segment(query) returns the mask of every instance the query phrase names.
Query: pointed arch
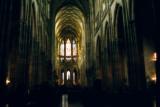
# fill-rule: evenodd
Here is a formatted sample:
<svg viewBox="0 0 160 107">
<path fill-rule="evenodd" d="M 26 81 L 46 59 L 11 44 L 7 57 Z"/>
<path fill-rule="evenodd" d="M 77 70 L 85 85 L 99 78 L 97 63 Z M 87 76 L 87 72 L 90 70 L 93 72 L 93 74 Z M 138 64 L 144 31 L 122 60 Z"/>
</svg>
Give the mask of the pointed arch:
<svg viewBox="0 0 160 107">
<path fill-rule="evenodd" d="M 124 22 L 123 9 L 121 5 L 117 3 L 115 8 L 114 19 L 114 33 L 116 41 L 116 54 L 115 54 L 117 58 L 116 61 L 117 62 L 115 66 L 117 70 L 117 73 L 114 75 L 116 79 L 118 82 L 117 86 L 118 84 L 119 88 L 121 86 L 119 85 L 126 84 L 128 76 L 127 65 L 126 49 L 125 49 L 126 47 L 125 32 Z"/>
</svg>

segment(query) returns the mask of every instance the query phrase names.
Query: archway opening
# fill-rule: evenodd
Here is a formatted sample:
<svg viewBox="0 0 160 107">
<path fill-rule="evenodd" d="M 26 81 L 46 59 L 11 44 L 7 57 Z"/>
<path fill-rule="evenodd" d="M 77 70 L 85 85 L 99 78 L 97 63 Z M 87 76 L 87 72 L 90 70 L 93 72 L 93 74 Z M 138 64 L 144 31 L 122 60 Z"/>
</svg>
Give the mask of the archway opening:
<svg viewBox="0 0 160 107">
<path fill-rule="evenodd" d="M 126 43 L 127 45 L 125 38 L 125 29 L 124 24 L 125 24 L 124 22 L 123 11 L 122 7 L 118 4 L 117 3 L 115 10 L 115 26 L 114 24 L 115 28 L 115 41 L 116 39 L 115 49 L 116 53 L 115 51 L 116 60 L 115 58 L 116 62 L 114 65 L 114 70 L 117 72 L 113 72 L 113 85 L 114 89 L 120 89 L 127 85 L 128 85 L 128 72 L 127 63 L 126 46 L 127 48 Z"/>
<path fill-rule="evenodd" d="M 120 78 L 120 81 L 121 79 L 122 83 L 126 83 L 127 81 L 127 74 L 128 76 L 126 69 L 127 69 L 126 66 L 127 62 L 126 62 L 125 47 L 125 36 L 124 25 L 123 16 L 123 12 L 122 7 L 120 7 L 118 8 L 117 17 L 117 29 L 118 43 L 118 47 L 119 61 L 119 68 L 120 76 L 119 74 Z"/>
<path fill-rule="evenodd" d="M 60 77 L 58 69 L 65 69 L 66 73 L 66 79 L 64 79 L 64 85 L 67 85 L 65 81 L 71 82 L 69 84 L 75 85 L 78 80 L 76 80 L 76 74 L 74 71 L 75 67 L 76 69 L 80 69 L 79 73 L 81 76 L 79 77 L 82 77 L 80 81 L 82 82 L 83 81 L 85 77 L 83 72 L 86 71 L 83 69 L 85 69 L 84 65 L 85 60 L 84 55 L 85 57 L 85 20 L 84 15 L 80 9 L 75 6 L 71 5 L 67 5 L 63 7 L 57 12 L 55 19 L 55 53 L 56 51 L 55 60 L 56 58 L 55 63 L 57 68 L 56 76 L 57 74 L 59 78 Z M 70 70 L 68 73 L 67 69 L 71 69 Z M 60 81 L 62 80 L 57 80 Z"/>
</svg>

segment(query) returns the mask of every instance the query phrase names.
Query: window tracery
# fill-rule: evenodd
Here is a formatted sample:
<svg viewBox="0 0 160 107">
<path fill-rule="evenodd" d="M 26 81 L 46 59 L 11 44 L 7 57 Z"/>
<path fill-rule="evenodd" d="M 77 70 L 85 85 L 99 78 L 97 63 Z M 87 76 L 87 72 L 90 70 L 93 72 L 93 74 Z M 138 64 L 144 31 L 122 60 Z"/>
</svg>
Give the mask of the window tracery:
<svg viewBox="0 0 160 107">
<path fill-rule="evenodd" d="M 62 41 L 60 44 L 60 50 L 59 48 L 60 53 L 59 51 L 60 55 L 59 54 L 60 58 L 60 61 L 65 61 L 63 60 L 70 61 L 73 59 L 75 61 L 76 61 L 78 52 L 77 45 L 76 41 L 75 40 L 71 40 L 68 38 L 63 40 Z"/>
</svg>

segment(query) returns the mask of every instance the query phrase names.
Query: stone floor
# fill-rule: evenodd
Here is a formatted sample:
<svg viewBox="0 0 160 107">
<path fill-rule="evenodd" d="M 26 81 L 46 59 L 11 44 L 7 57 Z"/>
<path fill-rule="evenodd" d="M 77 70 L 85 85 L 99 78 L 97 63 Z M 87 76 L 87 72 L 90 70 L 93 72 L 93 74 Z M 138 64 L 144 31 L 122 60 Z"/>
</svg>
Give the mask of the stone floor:
<svg viewBox="0 0 160 107">
<path fill-rule="evenodd" d="M 37 88 L 37 87 L 27 92 L 29 93 L 24 93 L 22 94 L 21 92 L 17 91 L 17 93 L 13 93 L 9 95 L 8 96 L 5 101 L 4 106 L 0 106 L 1 107 L 156 107 L 155 93 L 143 92 L 129 92 L 111 93 L 107 93 L 103 91 L 92 89 L 69 89 L 61 88 L 43 87 Z"/>
</svg>

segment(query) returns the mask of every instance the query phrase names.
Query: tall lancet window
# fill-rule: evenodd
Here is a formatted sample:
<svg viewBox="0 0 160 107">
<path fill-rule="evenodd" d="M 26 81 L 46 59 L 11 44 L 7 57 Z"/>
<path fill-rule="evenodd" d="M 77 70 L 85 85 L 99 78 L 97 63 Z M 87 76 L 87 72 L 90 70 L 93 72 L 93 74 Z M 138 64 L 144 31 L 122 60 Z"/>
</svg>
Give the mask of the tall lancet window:
<svg viewBox="0 0 160 107">
<path fill-rule="evenodd" d="M 63 71 L 62 76 L 62 86 L 64 83 L 64 78 L 65 80 L 64 76 L 65 76 Z"/>
<path fill-rule="evenodd" d="M 76 43 L 73 39 L 73 56 L 76 56 L 77 54 L 77 48 Z"/>
<path fill-rule="evenodd" d="M 63 60 L 70 61 L 73 59 L 75 62 L 77 59 L 78 55 L 77 42 L 73 39 L 67 38 L 63 38 L 61 42 L 60 40 L 59 49 L 59 57 L 61 62 L 65 61 Z"/>
<path fill-rule="evenodd" d="M 68 38 L 67 40 L 66 45 L 66 60 L 71 60 L 71 42 Z"/>
<path fill-rule="evenodd" d="M 64 59 L 64 52 L 65 46 L 64 48 L 65 45 L 63 40 L 60 45 L 60 60 L 63 61 Z"/>
<path fill-rule="evenodd" d="M 73 58 L 76 62 L 77 58 L 77 45 L 74 39 L 73 42 Z"/>
<path fill-rule="evenodd" d="M 73 72 L 73 84 L 75 84 L 75 80 L 76 80 L 75 76 L 75 72 Z"/>
<path fill-rule="evenodd" d="M 70 80 L 70 71 L 67 71 L 67 80 Z"/>
<path fill-rule="evenodd" d="M 64 56 L 64 41 L 62 41 L 60 47 L 60 55 L 63 56 Z"/>
</svg>

